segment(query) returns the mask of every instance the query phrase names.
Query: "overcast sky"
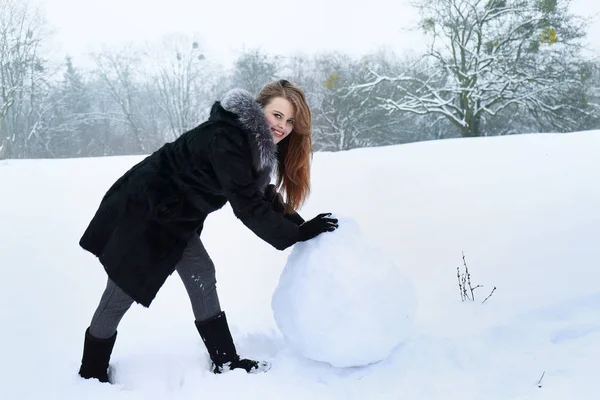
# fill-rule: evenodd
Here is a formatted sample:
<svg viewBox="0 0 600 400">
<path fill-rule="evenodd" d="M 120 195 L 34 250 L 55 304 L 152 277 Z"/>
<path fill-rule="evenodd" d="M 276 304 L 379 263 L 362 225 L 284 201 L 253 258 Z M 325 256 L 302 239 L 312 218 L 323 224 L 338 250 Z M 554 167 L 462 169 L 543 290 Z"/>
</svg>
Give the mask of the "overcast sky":
<svg viewBox="0 0 600 400">
<path fill-rule="evenodd" d="M 128 42 L 137 43 L 157 39 L 164 35 L 172 33 L 197 34 L 208 55 L 225 64 L 229 63 L 241 49 L 259 47 L 272 54 L 309 53 L 335 49 L 354 54 L 363 54 L 385 45 L 398 52 L 408 49 L 422 50 L 423 42 L 417 34 L 402 31 L 415 25 L 418 15 L 406 0 L 219 0 L 34 0 L 41 5 L 48 22 L 55 31 L 54 42 L 61 55 L 69 53 L 77 59 L 90 52 L 100 50 L 103 45 L 112 46 Z M 575 0 L 573 11 L 586 17 L 600 12 L 600 0 Z M 600 21 L 596 20 L 589 32 L 589 39 L 594 49 L 600 54 Z"/>
</svg>

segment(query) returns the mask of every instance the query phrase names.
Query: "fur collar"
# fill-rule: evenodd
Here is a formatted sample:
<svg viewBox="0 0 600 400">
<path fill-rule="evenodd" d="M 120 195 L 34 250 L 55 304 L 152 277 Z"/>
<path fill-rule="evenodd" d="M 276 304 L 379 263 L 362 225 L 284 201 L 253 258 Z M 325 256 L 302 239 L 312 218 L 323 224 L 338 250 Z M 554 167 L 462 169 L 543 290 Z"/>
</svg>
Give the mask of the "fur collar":
<svg viewBox="0 0 600 400">
<path fill-rule="evenodd" d="M 258 154 L 258 169 L 272 171 L 277 161 L 277 147 L 273 140 L 273 136 L 267 123 L 262 107 L 248 91 L 241 89 L 233 89 L 226 93 L 220 103 L 223 109 L 236 115 L 241 126 L 246 130 L 251 133 L 251 143 Z"/>
</svg>

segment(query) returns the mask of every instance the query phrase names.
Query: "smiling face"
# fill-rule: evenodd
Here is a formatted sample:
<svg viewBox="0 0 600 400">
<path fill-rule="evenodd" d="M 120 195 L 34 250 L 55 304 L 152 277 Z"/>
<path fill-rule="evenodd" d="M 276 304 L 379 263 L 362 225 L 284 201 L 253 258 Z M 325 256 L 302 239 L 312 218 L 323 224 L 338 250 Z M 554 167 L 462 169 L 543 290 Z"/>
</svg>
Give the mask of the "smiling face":
<svg viewBox="0 0 600 400">
<path fill-rule="evenodd" d="M 264 112 L 270 129 L 273 135 L 274 141 L 277 144 L 286 137 L 293 131 L 295 112 L 294 108 L 291 102 L 282 97 L 274 97 L 264 108 Z"/>
</svg>

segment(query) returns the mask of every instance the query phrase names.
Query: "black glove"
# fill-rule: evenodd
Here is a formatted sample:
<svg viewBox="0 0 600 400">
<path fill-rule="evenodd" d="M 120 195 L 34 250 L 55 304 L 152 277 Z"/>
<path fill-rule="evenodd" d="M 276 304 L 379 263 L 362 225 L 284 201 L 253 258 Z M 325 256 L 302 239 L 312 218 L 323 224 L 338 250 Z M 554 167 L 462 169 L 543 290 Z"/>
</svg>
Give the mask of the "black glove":
<svg viewBox="0 0 600 400">
<path fill-rule="evenodd" d="M 331 232 L 338 228 L 338 220 L 330 217 L 332 213 L 323 213 L 299 226 L 299 241 L 306 241 L 311 239 L 317 236 L 322 233 L 327 232 Z"/>
</svg>

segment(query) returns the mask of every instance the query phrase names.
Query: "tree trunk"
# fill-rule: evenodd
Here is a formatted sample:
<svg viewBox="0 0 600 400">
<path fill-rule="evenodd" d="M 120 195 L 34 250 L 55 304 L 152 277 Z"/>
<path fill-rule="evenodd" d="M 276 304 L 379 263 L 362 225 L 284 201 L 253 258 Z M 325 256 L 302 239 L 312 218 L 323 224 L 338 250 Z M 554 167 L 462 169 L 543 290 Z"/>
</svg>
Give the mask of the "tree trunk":
<svg viewBox="0 0 600 400">
<path fill-rule="evenodd" d="M 481 115 L 475 116 L 469 115 L 469 113 L 466 118 L 466 125 L 461 128 L 461 137 L 477 137 L 481 136 L 480 128 L 481 120 Z"/>
<path fill-rule="evenodd" d="M 0 145 L 0 160 L 12 158 L 12 149 L 10 140 L 7 138 L 2 138 L 2 141 Z"/>
</svg>

